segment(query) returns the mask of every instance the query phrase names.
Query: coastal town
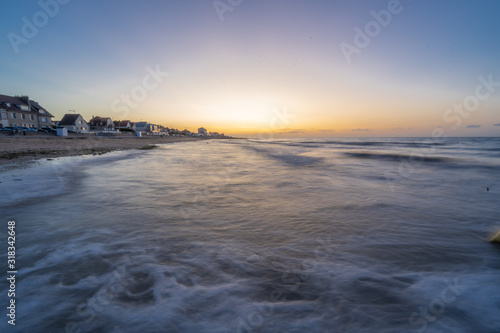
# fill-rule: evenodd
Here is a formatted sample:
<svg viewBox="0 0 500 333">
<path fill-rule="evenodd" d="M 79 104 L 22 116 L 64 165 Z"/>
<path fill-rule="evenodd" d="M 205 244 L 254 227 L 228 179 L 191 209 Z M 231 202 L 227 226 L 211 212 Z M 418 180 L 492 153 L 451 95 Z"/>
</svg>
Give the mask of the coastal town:
<svg viewBox="0 0 500 333">
<path fill-rule="evenodd" d="M 0 135 L 21 135 L 25 136 L 42 135 L 65 136 L 79 135 L 110 136 L 134 135 L 138 137 L 149 136 L 202 137 L 225 138 L 224 133 L 210 132 L 202 126 L 193 132 L 186 129 L 180 130 L 145 121 L 116 120 L 106 115 L 97 115 L 87 120 L 81 115 L 74 112 L 65 114 L 60 120 L 54 120 L 54 116 L 37 102 L 24 95 L 15 96 L 0 95 Z"/>
</svg>

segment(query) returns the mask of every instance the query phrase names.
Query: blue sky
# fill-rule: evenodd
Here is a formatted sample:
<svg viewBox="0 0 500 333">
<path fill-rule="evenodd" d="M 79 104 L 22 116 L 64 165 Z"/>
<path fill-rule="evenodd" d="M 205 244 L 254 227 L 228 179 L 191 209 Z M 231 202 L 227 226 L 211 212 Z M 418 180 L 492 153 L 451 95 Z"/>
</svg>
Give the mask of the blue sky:
<svg viewBox="0 0 500 333">
<path fill-rule="evenodd" d="M 236 1 L 220 0 L 219 8 L 230 8 L 220 16 L 211 0 L 169 1 L 152 0 L 134 1 L 30 0 L 2 3 L 3 20 L 0 31 L 0 93 L 9 95 L 26 94 L 43 105 L 59 118 L 68 110 L 75 110 L 88 118 L 94 115 L 110 116 L 114 119 L 144 120 L 174 127 L 194 129 L 202 125 L 212 130 L 235 134 L 271 131 L 276 134 L 292 132 L 296 135 L 316 135 L 431 136 L 434 129 L 440 127 L 450 136 L 500 135 L 500 110 L 500 86 L 494 88 L 472 111 L 446 111 L 454 106 L 472 100 L 481 82 L 480 78 L 500 83 L 500 44 L 497 36 L 500 31 L 500 2 L 491 0 L 474 3 L 470 1 L 427 1 L 419 0 L 383 1 L 319 1 L 251 0 Z M 340 46 L 344 43 L 355 47 L 356 26 L 364 33 L 371 22 L 375 29 L 369 43 L 347 59 Z M 387 12 L 391 6 L 398 9 L 385 26 L 375 22 L 372 12 Z M 37 32 L 26 35 L 26 21 L 39 26 Z M 50 4 L 49 9 L 58 8 L 56 15 L 48 15 L 41 4 Z M 24 39 L 24 43 L 12 42 L 14 35 Z"/>
</svg>

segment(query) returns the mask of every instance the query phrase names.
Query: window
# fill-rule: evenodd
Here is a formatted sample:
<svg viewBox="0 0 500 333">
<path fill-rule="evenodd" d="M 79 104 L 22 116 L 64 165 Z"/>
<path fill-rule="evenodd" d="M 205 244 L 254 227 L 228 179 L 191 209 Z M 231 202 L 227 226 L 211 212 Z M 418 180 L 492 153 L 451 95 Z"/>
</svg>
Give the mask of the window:
<svg viewBox="0 0 500 333">
<path fill-rule="evenodd" d="M 28 111 L 30 110 L 29 106 L 25 105 L 19 105 L 20 109 L 24 111 Z"/>
<path fill-rule="evenodd" d="M 26 119 L 26 115 L 25 114 L 21 114 L 21 119 L 24 120 Z"/>
<path fill-rule="evenodd" d="M 12 119 L 16 119 L 16 114 L 15 113 L 11 113 L 11 117 Z"/>
<path fill-rule="evenodd" d="M 80 124 L 82 124 L 82 121 L 77 122 Z"/>
<path fill-rule="evenodd" d="M 34 120 L 34 115 L 30 115 L 30 120 Z"/>
<path fill-rule="evenodd" d="M 41 119 L 42 122 L 47 122 L 47 118 L 44 117 L 42 118 Z"/>
<path fill-rule="evenodd" d="M 11 107 L 11 103 L 6 103 L 4 104 L 8 107 Z"/>
</svg>

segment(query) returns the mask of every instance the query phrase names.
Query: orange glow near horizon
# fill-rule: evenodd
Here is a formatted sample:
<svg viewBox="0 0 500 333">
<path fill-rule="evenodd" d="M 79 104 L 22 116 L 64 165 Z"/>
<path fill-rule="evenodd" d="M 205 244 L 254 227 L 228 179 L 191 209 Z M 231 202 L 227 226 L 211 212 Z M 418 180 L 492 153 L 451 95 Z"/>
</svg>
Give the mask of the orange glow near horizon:
<svg viewBox="0 0 500 333">
<path fill-rule="evenodd" d="M 487 18 L 474 25 L 466 25 L 450 17 L 447 5 L 428 3 L 410 4 L 415 8 L 423 6 L 434 10 L 405 10 L 401 20 L 395 20 L 348 62 L 339 45 L 353 42 L 355 25 L 362 26 L 372 18 L 369 11 L 382 9 L 375 4 L 327 2 L 272 2 L 257 2 L 239 7 L 222 23 L 211 3 L 200 5 L 164 2 L 152 4 L 129 3 L 116 7 L 111 4 L 99 5 L 112 8 L 117 25 L 109 25 L 109 15 L 93 15 L 104 12 L 95 3 L 73 2 L 67 8 L 65 20 L 51 20 L 50 28 L 29 41 L 29 45 L 20 45 L 18 53 L 6 46 L 0 54 L 3 78 L 0 84 L 0 93 L 13 96 L 26 93 L 59 119 L 71 109 L 89 120 L 94 114 L 116 120 L 145 121 L 173 128 L 195 131 L 200 127 L 235 135 L 256 135 L 262 132 L 285 136 L 431 136 L 433 129 L 441 125 L 449 136 L 500 136 L 500 119 L 498 115 L 500 71 L 498 56 L 499 44 L 492 43 L 491 32 L 497 21 L 493 4 L 481 6 L 467 5 L 466 13 L 477 12 Z M 492 77 L 494 91 L 470 114 L 460 115 L 461 129 L 454 129 L 444 115 L 446 111 L 475 93 L 481 77 Z M 40 10 L 35 3 L 19 5 L 15 15 L 6 17 L 7 25 L 18 26 L 20 18 L 27 12 Z M 442 30 L 443 19 L 447 20 L 446 31 L 457 31 L 456 38 L 442 39 L 444 35 L 428 32 Z M 433 23 L 423 30 L 421 12 L 433 16 Z M 83 21 L 81 13 L 96 17 L 93 24 Z M 129 24 L 132 15 L 135 24 Z"/>
</svg>

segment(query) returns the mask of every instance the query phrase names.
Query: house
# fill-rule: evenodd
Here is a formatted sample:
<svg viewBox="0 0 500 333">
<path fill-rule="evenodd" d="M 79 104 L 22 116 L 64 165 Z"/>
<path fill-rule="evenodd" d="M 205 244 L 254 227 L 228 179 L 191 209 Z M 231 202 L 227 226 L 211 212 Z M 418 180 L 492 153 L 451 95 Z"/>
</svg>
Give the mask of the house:
<svg viewBox="0 0 500 333">
<path fill-rule="evenodd" d="M 135 123 L 128 120 L 124 120 L 122 121 L 115 121 L 113 122 L 116 129 L 119 130 L 134 130 L 135 132 Z"/>
<path fill-rule="evenodd" d="M 144 122 L 136 122 L 135 125 L 135 131 L 138 132 L 146 132 L 150 134 L 159 135 L 161 134 L 163 127 L 160 125 Z"/>
<path fill-rule="evenodd" d="M 65 114 L 63 118 L 61 120 L 57 125 L 57 127 L 62 127 L 66 128 L 69 132 L 82 133 L 89 133 L 90 129 L 89 125 L 83 118 L 80 114 Z"/>
<path fill-rule="evenodd" d="M 168 136 L 169 136 L 169 129 L 166 127 L 160 125 L 160 127 L 159 125 L 160 129 L 161 135 Z"/>
<path fill-rule="evenodd" d="M 113 122 L 110 117 L 107 117 L 93 116 L 91 120 L 89 122 L 90 130 L 97 131 L 114 131 L 115 127 L 115 126 Z"/>
<path fill-rule="evenodd" d="M 138 132 L 145 132 L 147 131 L 148 123 L 146 122 L 136 122 L 135 125 L 136 129 L 134 129 Z"/>
<path fill-rule="evenodd" d="M 3 127 L 18 127 L 35 128 L 50 127 L 50 122 L 53 115 L 43 108 L 37 102 L 30 100 L 28 96 L 15 96 L 13 97 L 5 95 L 0 95 L 0 125 Z"/>
<path fill-rule="evenodd" d="M 208 134 L 207 130 L 204 128 L 202 127 L 198 129 L 198 134 L 201 136 L 207 136 Z"/>
<path fill-rule="evenodd" d="M 38 103 L 36 101 L 30 100 L 28 98 L 30 106 L 33 110 L 37 112 L 38 116 L 38 128 L 51 128 L 52 126 L 52 118 L 55 117 Z"/>
<path fill-rule="evenodd" d="M 156 135 L 160 135 L 161 133 L 161 126 L 159 125 L 148 123 L 146 126 L 146 132 Z"/>
</svg>

